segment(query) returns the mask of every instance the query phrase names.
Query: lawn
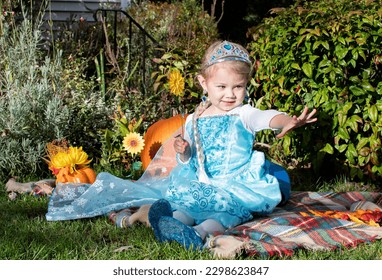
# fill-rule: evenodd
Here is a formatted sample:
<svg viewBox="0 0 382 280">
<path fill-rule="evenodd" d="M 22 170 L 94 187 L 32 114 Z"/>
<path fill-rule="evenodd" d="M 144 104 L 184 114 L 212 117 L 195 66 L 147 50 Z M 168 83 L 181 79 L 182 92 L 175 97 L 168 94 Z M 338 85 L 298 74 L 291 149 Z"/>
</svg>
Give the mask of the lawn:
<svg viewBox="0 0 382 280">
<path fill-rule="evenodd" d="M 132 228 L 124 229 L 117 228 L 109 222 L 107 216 L 73 221 L 47 222 L 45 218 L 48 202 L 48 197 L 36 197 L 29 195 L 20 195 L 13 201 L 9 200 L 3 183 L 0 187 L 0 211 L 1 215 L 0 222 L 0 242 L 1 246 L 0 255 L 0 260 L 147 260 L 214 260 L 213 256 L 207 250 L 199 251 L 189 251 L 176 243 L 157 243 L 151 230 L 140 224 L 135 224 Z M 301 260 L 382 260 L 382 239 L 369 244 L 361 244 L 354 248 L 340 248 L 334 251 L 317 251 L 299 250 L 291 257 L 286 257 L 282 259 Z M 347 184 L 337 182 L 332 185 L 326 184 L 324 188 L 341 189 Z M 250 257 L 242 255 L 236 259 L 260 259 L 257 257 Z"/>
</svg>

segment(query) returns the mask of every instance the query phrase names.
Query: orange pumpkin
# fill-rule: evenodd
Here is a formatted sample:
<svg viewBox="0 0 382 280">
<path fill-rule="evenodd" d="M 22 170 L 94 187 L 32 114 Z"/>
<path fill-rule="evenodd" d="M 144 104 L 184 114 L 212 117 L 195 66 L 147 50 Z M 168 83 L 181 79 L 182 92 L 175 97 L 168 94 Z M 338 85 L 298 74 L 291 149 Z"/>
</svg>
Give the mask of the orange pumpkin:
<svg viewBox="0 0 382 280">
<path fill-rule="evenodd" d="M 69 165 L 65 167 L 60 169 L 59 173 L 56 176 L 56 183 L 90 183 L 90 184 L 94 183 L 96 176 L 96 174 L 94 170 L 89 167 L 84 167 L 80 169 L 76 170 L 72 173 L 70 173 Z"/>
<path fill-rule="evenodd" d="M 167 119 L 163 119 L 156 122 L 149 127 L 145 134 L 144 138 L 145 144 L 144 148 L 141 153 L 141 158 L 143 169 L 146 169 L 157 152 L 164 142 L 170 138 L 185 122 L 187 114 L 183 116 L 180 114 L 174 116 Z"/>
</svg>

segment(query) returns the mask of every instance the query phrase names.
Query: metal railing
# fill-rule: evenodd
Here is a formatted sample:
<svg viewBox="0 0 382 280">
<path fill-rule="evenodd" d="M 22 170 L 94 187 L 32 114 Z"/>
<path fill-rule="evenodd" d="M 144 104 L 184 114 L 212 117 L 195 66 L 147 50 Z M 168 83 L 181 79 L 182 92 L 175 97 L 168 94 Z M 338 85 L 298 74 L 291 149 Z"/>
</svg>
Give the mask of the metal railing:
<svg viewBox="0 0 382 280">
<path fill-rule="evenodd" d="M 112 32 L 111 36 L 105 32 L 105 27 L 104 28 L 103 35 L 104 43 L 106 40 L 106 35 L 109 42 L 110 42 L 109 38 L 112 37 L 112 49 L 115 55 L 117 54 L 118 48 L 118 23 L 122 21 L 122 17 L 124 17 L 128 20 L 127 41 L 128 39 L 127 64 L 127 74 L 130 75 L 132 71 L 138 71 L 132 64 L 138 61 L 139 63 L 139 72 L 141 84 L 141 90 L 146 94 L 147 82 L 147 67 L 151 66 L 146 63 L 149 58 L 150 60 L 150 54 L 158 53 L 158 52 L 161 47 L 160 43 L 154 38 L 132 17 L 125 11 L 118 9 L 107 9 L 99 8 L 94 13 L 94 17 L 96 21 L 100 21 L 106 26 L 112 19 Z M 128 82 L 128 87 L 132 86 L 130 79 Z"/>
</svg>

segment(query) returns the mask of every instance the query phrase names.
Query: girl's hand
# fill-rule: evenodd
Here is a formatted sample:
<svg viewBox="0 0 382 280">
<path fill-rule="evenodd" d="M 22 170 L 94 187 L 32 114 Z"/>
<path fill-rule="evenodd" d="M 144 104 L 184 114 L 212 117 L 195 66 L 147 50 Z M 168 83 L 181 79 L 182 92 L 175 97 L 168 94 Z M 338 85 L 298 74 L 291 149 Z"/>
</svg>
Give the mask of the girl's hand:
<svg viewBox="0 0 382 280">
<path fill-rule="evenodd" d="M 174 148 L 176 152 L 177 153 L 179 154 L 182 160 L 182 161 L 186 161 L 190 158 L 191 152 L 190 147 L 188 142 L 181 137 L 181 135 L 177 135 L 174 142 Z"/>
<path fill-rule="evenodd" d="M 308 107 L 305 107 L 303 111 L 299 117 L 295 116 L 291 117 L 289 121 L 283 126 L 282 131 L 275 137 L 279 138 L 283 137 L 287 133 L 292 130 L 298 127 L 302 126 L 306 124 L 312 123 L 317 121 L 317 118 L 313 118 L 316 112 L 316 109 L 313 109 L 309 114 L 308 111 Z"/>
</svg>

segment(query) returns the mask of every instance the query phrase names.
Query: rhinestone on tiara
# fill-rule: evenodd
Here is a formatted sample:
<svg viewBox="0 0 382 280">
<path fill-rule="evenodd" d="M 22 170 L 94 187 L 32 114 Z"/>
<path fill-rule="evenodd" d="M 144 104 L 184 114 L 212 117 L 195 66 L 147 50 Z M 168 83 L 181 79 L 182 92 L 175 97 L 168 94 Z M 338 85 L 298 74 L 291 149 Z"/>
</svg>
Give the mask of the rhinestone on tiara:
<svg viewBox="0 0 382 280">
<path fill-rule="evenodd" d="M 235 44 L 231 43 L 227 41 L 223 41 L 222 43 L 218 45 L 214 52 L 212 54 L 206 65 L 206 67 L 208 67 L 217 63 L 225 61 L 242 61 L 251 65 L 251 62 L 248 53 L 247 53 L 241 49 Z"/>
</svg>

